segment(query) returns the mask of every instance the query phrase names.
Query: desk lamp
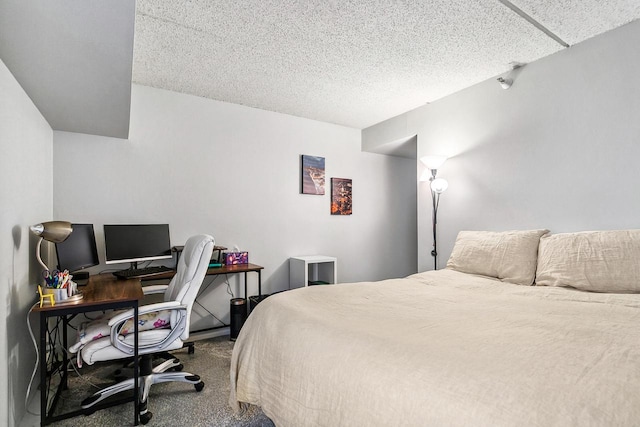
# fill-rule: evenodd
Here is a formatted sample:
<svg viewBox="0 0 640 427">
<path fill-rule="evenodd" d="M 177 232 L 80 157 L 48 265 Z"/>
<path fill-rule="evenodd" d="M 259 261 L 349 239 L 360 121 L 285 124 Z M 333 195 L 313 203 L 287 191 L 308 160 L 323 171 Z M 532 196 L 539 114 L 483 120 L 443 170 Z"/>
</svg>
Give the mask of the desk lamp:
<svg viewBox="0 0 640 427">
<path fill-rule="evenodd" d="M 73 230 L 70 222 L 64 221 L 51 221 L 37 224 L 30 227 L 31 232 L 40 237 L 36 247 L 36 256 L 39 263 L 46 270 L 50 270 L 43 261 L 40 255 L 41 245 L 42 241 L 46 240 L 53 243 L 60 243 L 66 240 Z"/>
</svg>

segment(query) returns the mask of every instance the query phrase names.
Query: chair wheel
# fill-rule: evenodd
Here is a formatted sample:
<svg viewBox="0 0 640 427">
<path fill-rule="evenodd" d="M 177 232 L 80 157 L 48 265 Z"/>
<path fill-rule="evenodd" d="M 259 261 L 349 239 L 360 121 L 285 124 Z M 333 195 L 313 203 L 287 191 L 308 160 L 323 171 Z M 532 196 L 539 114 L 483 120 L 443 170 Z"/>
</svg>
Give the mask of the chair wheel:
<svg viewBox="0 0 640 427">
<path fill-rule="evenodd" d="M 204 382 L 201 381 L 201 382 L 194 384 L 194 386 L 197 392 L 201 392 L 203 389 L 205 385 Z"/>
<path fill-rule="evenodd" d="M 184 365 L 182 364 L 180 364 L 176 366 L 173 369 L 173 370 L 178 372 L 183 370 L 184 369 Z"/>
<path fill-rule="evenodd" d="M 140 416 L 139 416 L 141 424 L 146 425 L 151 419 L 153 415 L 151 412 L 147 412 L 143 414 L 140 414 Z"/>
</svg>

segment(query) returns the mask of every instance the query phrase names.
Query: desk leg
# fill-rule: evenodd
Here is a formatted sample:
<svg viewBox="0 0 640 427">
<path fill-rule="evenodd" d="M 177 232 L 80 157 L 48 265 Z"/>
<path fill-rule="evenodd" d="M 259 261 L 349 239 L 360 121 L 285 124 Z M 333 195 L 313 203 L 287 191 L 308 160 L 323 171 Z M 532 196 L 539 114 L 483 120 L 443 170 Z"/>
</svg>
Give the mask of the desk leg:
<svg viewBox="0 0 640 427">
<path fill-rule="evenodd" d="M 140 397 L 139 388 L 139 348 L 138 325 L 139 317 L 138 319 L 139 312 L 138 314 L 139 308 L 137 301 L 134 307 L 134 373 L 133 371 L 134 379 L 134 424 L 136 427 L 139 423 L 139 395 Z"/>
<path fill-rule="evenodd" d="M 244 275 L 244 292 L 245 302 L 246 316 L 248 316 L 250 312 L 249 305 L 250 303 L 248 294 L 247 279 L 247 274 L 248 274 L 245 270 Z"/>
<path fill-rule="evenodd" d="M 46 313 L 40 312 L 40 345 L 39 349 L 40 367 L 40 398 L 41 426 L 46 425 L 47 410 L 48 390 L 46 382 L 47 378 L 46 351 L 47 321 Z"/>
<path fill-rule="evenodd" d="M 259 270 L 257 271 L 258 275 L 258 289 L 259 301 L 261 301 L 261 295 L 262 297 L 261 290 L 261 270 Z"/>
<path fill-rule="evenodd" d="M 62 382 L 62 390 L 68 390 L 68 367 L 69 361 L 67 352 L 68 346 L 68 336 L 67 332 L 69 318 L 65 315 L 63 318 L 63 361 L 62 368 L 63 370 L 61 384 Z"/>
</svg>

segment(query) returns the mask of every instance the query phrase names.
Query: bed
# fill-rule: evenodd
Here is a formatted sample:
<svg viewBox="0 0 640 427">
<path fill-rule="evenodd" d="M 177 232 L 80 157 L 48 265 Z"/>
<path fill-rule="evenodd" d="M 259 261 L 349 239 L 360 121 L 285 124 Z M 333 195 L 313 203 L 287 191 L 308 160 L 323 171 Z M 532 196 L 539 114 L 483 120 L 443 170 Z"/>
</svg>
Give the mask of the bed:
<svg viewBox="0 0 640 427">
<path fill-rule="evenodd" d="M 259 406 L 278 426 L 453 426 L 457 425 L 528 426 L 637 426 L 640 422 L 640 304 L 639 231 L 576 233 L 549 236 L 545 230 L 500 233 L 460 232 L 446 269 L 421 273 L 400 279 L 303 288 L 274 295 L 261 303 L 248 318 L 233 348 L 230 405 L 238 412 L 250 404 Z"/>
</svg>

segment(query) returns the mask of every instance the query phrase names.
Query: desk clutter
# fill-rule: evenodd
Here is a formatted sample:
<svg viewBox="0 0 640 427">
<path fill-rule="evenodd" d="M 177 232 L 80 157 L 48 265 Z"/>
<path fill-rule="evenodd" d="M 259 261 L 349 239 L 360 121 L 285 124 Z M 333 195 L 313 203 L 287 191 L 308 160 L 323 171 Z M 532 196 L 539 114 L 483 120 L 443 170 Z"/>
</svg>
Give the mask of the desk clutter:
<svg viewBox="0 0 640 427">
<path fill-rule="evenodd" d="M 241 252 L 223 252 L 224 264 L 226 265 L 247 264 L 249 263 L 248 258 L 248 252 L 244 251 L 245 252 Z"/>
<path fill-rule="evenodd" d="M 248 251 L 241 251 L 236 247 L 234 251 L 227 251 L 227 248 L 222 246 L 215 246 L 211 261 L 209 267 L 220 267 L 226 265 L 248 264 Z"/>
<path fill-rule="evenodd" d="M 215 245 L 212 256 L 209 264 L 209 268 L 215 268 L 227 265 L 249 264 L 249 258 L 248 251 L 240 251 L 237 247 L 232 251 L 228 251 L 227 247 Z M 172 246 L 172 252 L 177 252 L 179 256 L 183 249 L 183 246 Z"/>
<path fill-rule="evenodd" d="M 61 272 L 57 270 L 50 271 L 44 269 L 43 276 L 45 283 L 45 287 L 38 285 L 38 291 L 40 298 L 40 308 L 44 305 L 55 305 L 55 303 L 67 303 L 76 302 L 82 299 L 83 295 L 78 290 L 77 283 L 72 280 L 73 277 L 67 269 Z"/>
</svg>

